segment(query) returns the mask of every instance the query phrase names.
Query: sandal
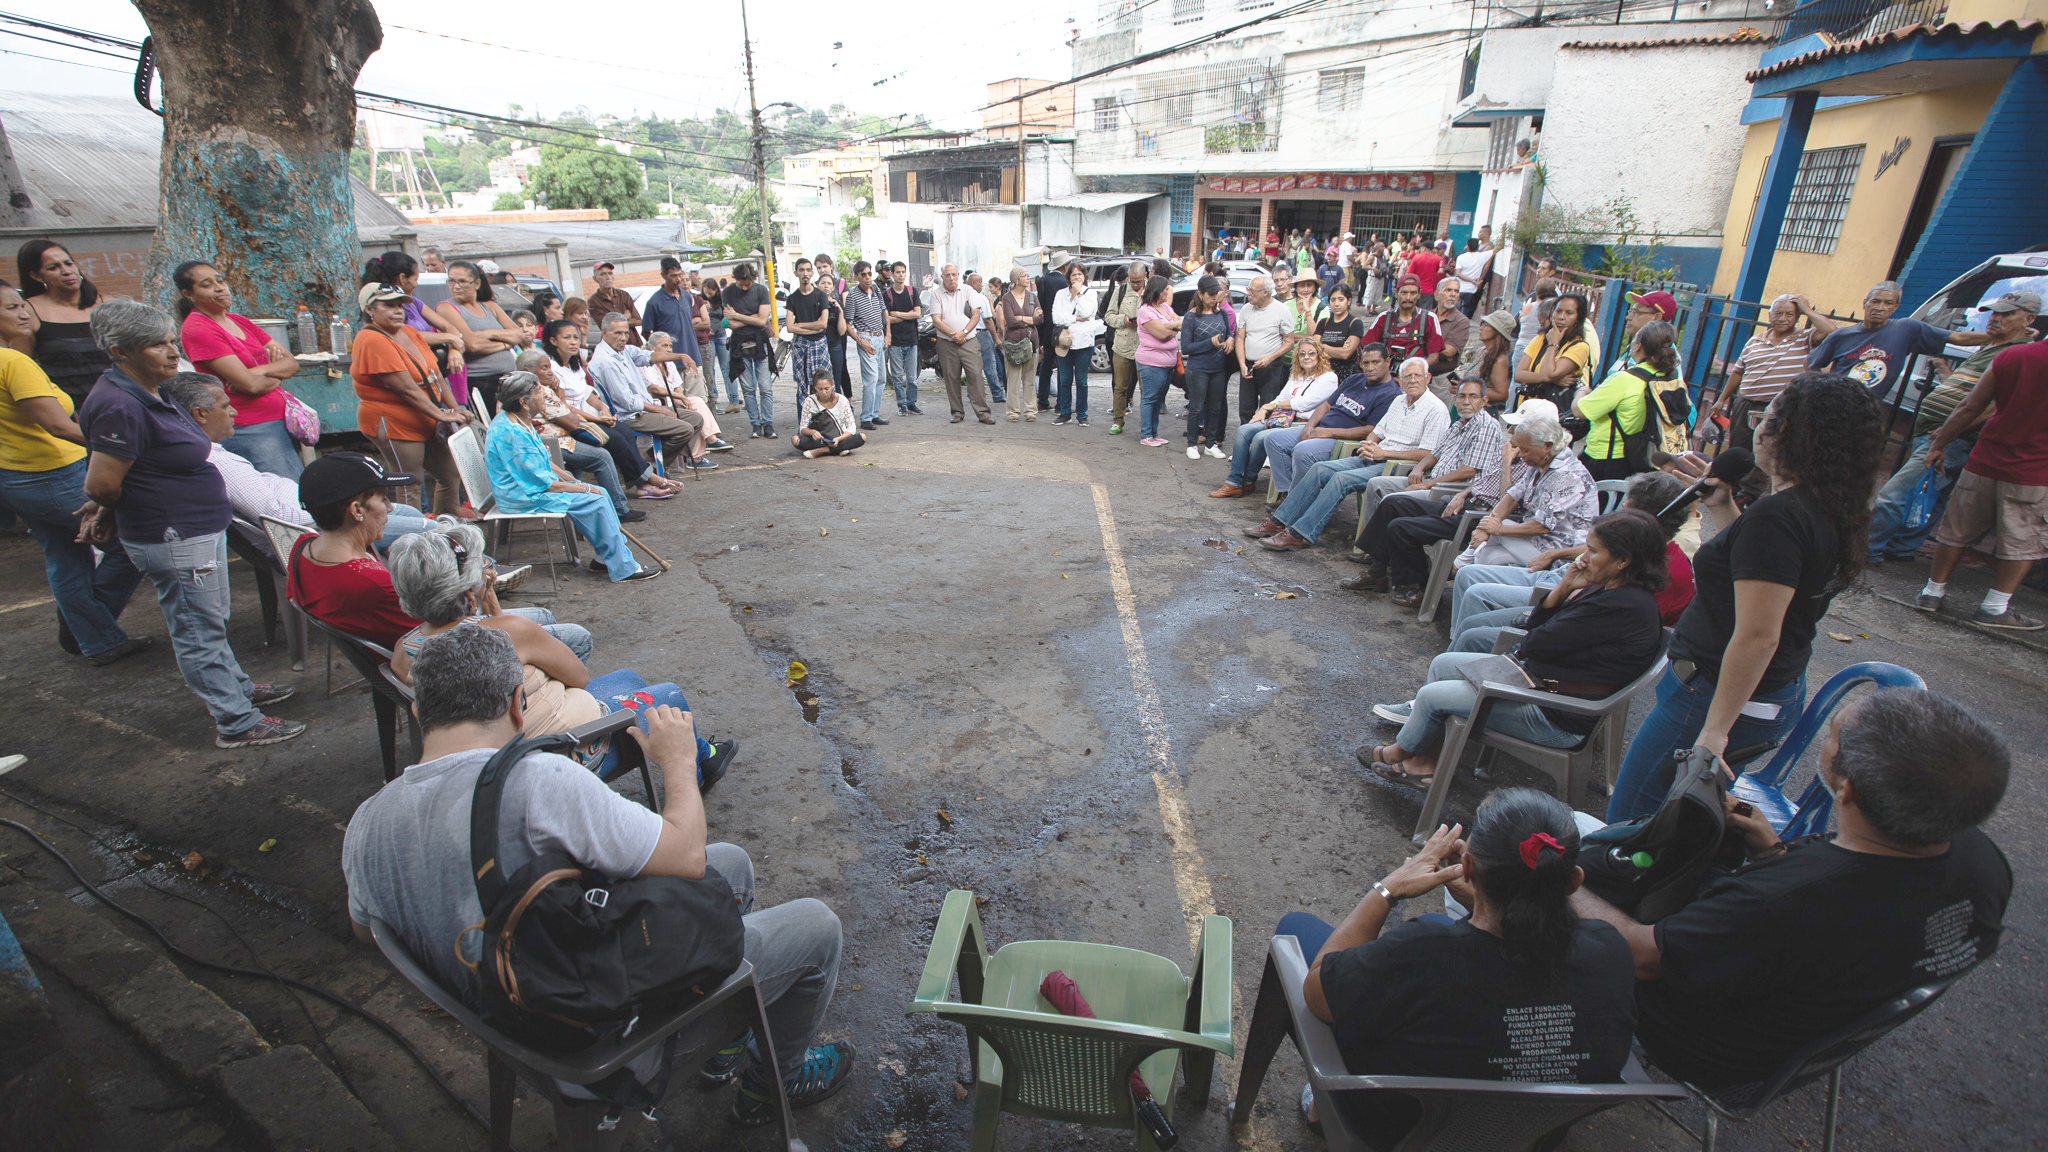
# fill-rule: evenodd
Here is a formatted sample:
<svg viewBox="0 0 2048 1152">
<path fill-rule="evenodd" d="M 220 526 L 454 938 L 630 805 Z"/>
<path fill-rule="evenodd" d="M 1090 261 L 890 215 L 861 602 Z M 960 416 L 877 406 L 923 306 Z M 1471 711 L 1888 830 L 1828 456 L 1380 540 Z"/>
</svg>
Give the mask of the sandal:
<svg viewBox="0 0 2048 1152">
<path fill-rule="evenodd" d="M 1433 783 L 1435 772 L 1425 775 L 1407 773 L 1401 764 L 1389 764 L 1376 759 L 1371 766 L 1373 771 L 1387 780 L 1419 789 L 1426 789 Z"/>
<path fill-rule="evenodd" d="M 659 490 L 649 487 L 643 487 L 635 490 L 634 495 L 638 499 L 657 500 L 664 500 L 672 498 L 676 495 L 676 491 L 666 490 Z"/>
</svg>

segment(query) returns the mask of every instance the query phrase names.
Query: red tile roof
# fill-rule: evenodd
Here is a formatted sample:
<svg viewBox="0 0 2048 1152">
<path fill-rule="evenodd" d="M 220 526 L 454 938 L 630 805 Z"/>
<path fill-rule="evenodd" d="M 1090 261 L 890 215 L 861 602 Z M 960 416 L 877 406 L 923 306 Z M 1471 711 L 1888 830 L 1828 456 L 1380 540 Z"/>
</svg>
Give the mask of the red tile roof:
<svg viewBox="0 0 2048 1152">
<path fill-rule="evenodd" d="M 1561 44 L 1561 48 L 1604 50 L 1628 50 L 1650 48 L 1703 45 L 1766 44 L 1774 42 L 1774 38 L 1754 28 L 1742 27 L 1730 33 L 1714 35 L 1673 38 L 1609 40 L 1595 41 L 1572 41 Z"/>
<path fill-rule="evenodd" d="M 1836 43 L 1747 73 L 1744 79 L 1753 82 L 1812 64 L 1824 59 L 1849 55 L 1918 38 L 1941 41 L 1992 36 L 2018 32 L 2038 35 L 2045 26 L 2040 19 L 1994 21 L 1971 21 L 1937 24 L 1916 24 L 1893 30 L 1874 37 Z"/>
</svg>

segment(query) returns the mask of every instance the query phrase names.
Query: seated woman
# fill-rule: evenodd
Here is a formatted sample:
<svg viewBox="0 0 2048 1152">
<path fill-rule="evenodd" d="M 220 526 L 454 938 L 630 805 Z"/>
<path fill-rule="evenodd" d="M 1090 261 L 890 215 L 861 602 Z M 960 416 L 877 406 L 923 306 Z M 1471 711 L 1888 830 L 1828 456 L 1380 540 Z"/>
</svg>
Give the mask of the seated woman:
<svg viewBox="0 0 2048 1152">
<path fill-rule="evenodd" d="M 649 580 L 658 577 L 661 569 L 639 566 L 621 529 L 618 513 L 600 486 L 577 481 L 553 464 L 534 426 L 541 417 L 539 383 L 532 373 L 514 371 L 503 378 L 498 385 L 499 416 L 491 423 L 484 452 L 492 491 L 501 511 L 565 513 L 591 544 L 612 581 Z"/>
<path fill-rule="evenodd" d="M 576 422 L 574 427 L 563 425 L 579 443 L 603 449 L 612 457 L 621 485 L 637 486 L 634 495 L 643 499 L 662 499 L 675 495 L 681 484 L 658 475 L 638 453 L 629 431 L 611 432 L 618 420 L 589 380 L 588 366 L 582 354 L 583 336 L 564 320 L 550 321 L 542 330 L 538 345 L 549 361 L 544 367 L 523 359 L 517 363 L 517 370 L 532 371 L 559 397 Z"/>
<path fill-rule="evenodd" d="M 1587 533 L 1585 550 L 1531 613 L 1530 630 L 1513 655 L 1537 689 L 1589 699 L 1601 699 L 1645 673 L 1655 660 L 1663 637 L 1654 593 L 1667 583 L 1664 530 L 1650 514 L 1627 508 L 1597 519 Z M 1421 787 L 1432 782 L 1446 716 L 1469 716 L 1478 691 L 1460 671 L 1464 664 L 1492 658 L 1487 653 L 1445 652 L 1432 660 L 1428 682 L 1418 691 L 1394 745 L 1359 750 L 1359 758 L 1388 779 Z M 1528 704 L 1502 702 L 1489 711 L 1487 728 L 1556 749 L 1576 747 L 1590 734 L 1597 721 Z"/>
<path fill-rule="evenodd" d="M 572 473 L 588 475 L 607 493 L 622 523 L 632 523 L 646 519 L 646 512 L 628 508 L 615 453 L 624 453 L 628 467 L 645 467 L 644 461 L 626 443 L 629 437 L 613 437 L 572 409 L 553 382 L 552 360 L 537 350 L 519 353 L 514 370 L 535 373 L 540 385 L 536 392 L 542 416 L 535 426 L 545 446 L 553 439 L 563 467 Z M 668 488 L 655 491 L 642 488 L 635 493 L 653 499 L 667 499 L 673 494 Z M 594 445 L 586 440 L 597 440 L 603 443 Z"/>
<path fill-rule="evenodd" d="M 1585 879 L 1579 866 L 1580 836 L 1572 811 L 1559 800 L 1528 788 L 1495 791 L 1479 806 L 1470 836 L 1460 841 L 1458 827 L 1440 828 L 1416 854 L 1374 886 L 1336 929 L 1306 912 L 1283 916 L 1276 934 L 1295 936 L 1310 964 L 1302 990 L 1310 1012 L 1330 1025 L 1350 1073 L 1537 1082 L 1613 1083 L 1620 1080 L 1635 1023 L 1634 961 L 1627 942 L 1609 924 L 1574 916 L 1568 901 Z M 1389 1094 L 1342 1099 L 1343 1117 L 1374 1148 L 1392 1147 L 1407 1134 L 1421 1114 L 1413 1098 Z M 1399 900 L 1424 895 L 1442 885 L 1470 912 L 1462 921 L 1430 913 L 1382 931 Z M 1304 1121 L 1320 1134 L 1313 1092 L 1304 1084 L 1301 1100 Z"/>
<path fill-rule="evenodd" d="M 443 516 L 435 528 L 402 539 L 390 552 L 390 578 L 402 607 L 421 622 L 400 637 L 392 652 L 391 671 L 409 685 L 412 665 L 426 639 L 466 622 L 501 630 L 512 639 L 525 670 L 524 732 L 533 736 L 559 733 L 624 708 L 638 711 L 664 704 L 689 710 L 680 688 L 670 683 L 649 686 L 637 673 L 623 669 L 593 679 L 582 661 L 569 648 L 526 619 L 495 613 L 482 532 L 469 524 Z M 724 774 L 738 743 L 728 740 L 716 745 L 698 738 L 699 789 L 706 789 Z M 602 746 L 580 746 L 575 757 L 608 779 L 618 771 L 618 756 L 607 740 Z"/>
<path fill-rule="evenodd" d="M 831 371 L 821 369 L 813 373 L 812 392 L 800 405 L 798 430 L 790 441 L 808 460 L 823 455 L 841 455 L 865 445 L 865 438 L 858 430 L 858 421 L 852 405 L 834 389 Z"/>
<path fill-rule="evenodd" d="M 701 459 L 706 452 L 729 451 L 734 446 L 720 437 L 721 430 L 709 401 L 710 393 L 700 368 L 687 373 L 673 360 L 643 366 L 640 371 L 650 393 L 680 408 L 687 408 L 698 413 L 702 420 L 701 436 L 691 444 L 692 455 Z M 674 338 L 668 332 L 657 330 L 648 337 L 646 346 L 649 354 L 673 352 Z"/>
<path fill-rule="evenodd" d="M 390 486 L 413 482 L 412 477 L 389 474 L 375 459 L 358 453 L 335 451 L 307 465 L 299 481 L 299 498 L 319 532 L 299 537 L 286 560 L 288 597 L 297 607 L 324 623 L 387 650 L 420 621 L 402 609 L 390 573 L 372 548 L 385 533 L 394 507 L 389 498 Z M 494 593 L 488 597 L 489 613 L 523 616 L 566 645 L 580 659 L 588 659 L 593 649 L 592 635 L 580 625 L 558 623 L 550 610 L 539 607 L 499 609 Z M 495 587 L 497 571 L 487 556 L 484 576 Z"/>
</svg>

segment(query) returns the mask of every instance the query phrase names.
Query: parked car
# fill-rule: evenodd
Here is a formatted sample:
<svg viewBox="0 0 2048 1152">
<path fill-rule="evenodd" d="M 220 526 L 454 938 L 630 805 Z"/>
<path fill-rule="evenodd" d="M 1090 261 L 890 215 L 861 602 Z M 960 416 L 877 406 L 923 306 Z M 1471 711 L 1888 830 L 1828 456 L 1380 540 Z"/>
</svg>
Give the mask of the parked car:
<svg viewBox="0 0 2048 1152">
<path fill-rule="evenodd" d="M 1088 275 L 1090 286 L 1102 292 L 1105 305 L 1117 281 L 1127 275 L 1128 268 L 1141 257 L 1084 258 L 1081 262 Z M 1171 301 L 1176 314 L 1185 314 L 1190 308 L 1199 277 L 1175 267 L 1168 276 L 1172 289 Z M 1112 333 L 1105 331 L 1097 340 L 1091 360 L 1091 372 L 1108 372 L 1111 367 L 1110 352 Z M 1234 309 L 1249 302 L 1244 286 L 1233 280 L 1228 295 Z"/>
<path fill-rule="evenodd" d="M 2009 292 L 2025 290 L 2048 298 L 2048 243 L 2021 252 L 1993 256 L 1933 294 L 1911 316 L 1942 329 L 1984 332 L 1991 315 L 1982 308 Z M 1923 357 L 1913 366 L 1902 404 L 1903 411 L 1916 411 L 1919 400 L 1934 384 L 1931 359 Z M 1943 356 L 1953 365 L 1967 358 L 1975 349 L 1948 345 Z M 2048 315 L 2035 319 L 2036 331 L 2048 336 Z"/>
</svg>

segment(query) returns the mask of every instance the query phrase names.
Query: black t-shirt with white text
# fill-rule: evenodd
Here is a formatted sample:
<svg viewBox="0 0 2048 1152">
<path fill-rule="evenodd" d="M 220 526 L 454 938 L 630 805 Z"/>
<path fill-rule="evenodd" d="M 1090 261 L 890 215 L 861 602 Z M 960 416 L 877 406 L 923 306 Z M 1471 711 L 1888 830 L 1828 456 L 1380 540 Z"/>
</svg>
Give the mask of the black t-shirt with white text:
<svg viewBox="0 0 2048 1152">
<path fill-rule="evenodd" d="M 1778 646 L 1755 691 L 1762 694 L 1784 687 L 1805 671 L 1818 623 L 1831 606 L 1838 544 L 1833 524 L 1814 497 L 1796 486 L 1758 499 L 1726 530 L 1699 548 L 1692 559 L 1696 594 L 1678 622 L 1671 656 L 1691 659 L 1710 680 L 1717 679 L 1722 658 L 1735 629 L 1735 580 L 1758 580 L 1795 589 L 1784 614 Z"/>
<path fill-rule="evenodd" d="M 1964 970 L 1995 950 L 2012 886 L 2012 872 L 2003 854 L 1980 829 L 1969 829 L 1939 858 L 1907 858 L 1852 852 L 1821 836 L 1794 842 L 1784 851 L 1707 882 L 1689 905 L 1654 925 L 1661 958 L 1661 978 L 1637 985 L 1638 1034 L 1654 1061 L 1669 1074 L 1707 1087 L 1743 1084 L 1765 1079 L 1797 1050 L 1891 998 Z"/>
<path fill-rule="evenodd" d="M 1606 923 L 1582 919 L 1576 931 L 1564 989 L 1524 990 L 1516 979 L 1504 941 L 1463 921 L 1452 924 L 1416 919 L 1387 930 L 1375 941 L 1324 957 L 1321 967 L 1322 986 L 1334 1020 L 1333 1031 L 1347 1068 L 1354 1074 L 1408 1075 L 1547 1083 L 1613 1083 L 1626 1063 L 1635 1016 L 1632 953 L 1618 932 Z M 1413 1124 L 1417 1114 L 1411 1100 L 1358 1105 L 1341 1098 L 1348 1118 L 1375 1144 L 1392 1143 Z"/>
</svg>

